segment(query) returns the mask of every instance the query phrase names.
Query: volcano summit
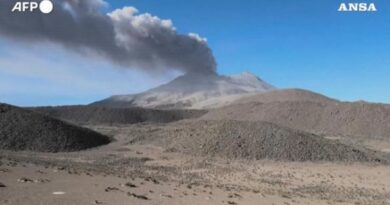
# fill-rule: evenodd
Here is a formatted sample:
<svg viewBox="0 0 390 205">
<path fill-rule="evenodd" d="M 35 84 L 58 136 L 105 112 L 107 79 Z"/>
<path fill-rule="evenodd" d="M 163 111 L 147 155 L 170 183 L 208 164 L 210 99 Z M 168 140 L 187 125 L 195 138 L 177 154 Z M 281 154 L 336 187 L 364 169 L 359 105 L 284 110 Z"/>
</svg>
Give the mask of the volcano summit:
<svg viewBox="0 0 390 205">
<path fill-rule="evenodd" d="M 187 74 L 180 76 L 168 83 L 138 94 L 112 96 L 112 97 L 93 103 L 95 105 L 100 105 L 110 107 L 135 107 L 154 108 L 173 109 L 182 108 L 197 109 L 214 108 L 224 106 L 241 97 L 276 89 L 274 87 L 253 74 L 246 72 L 244 72 L 238 75 L 228 76 L 213 74 L 202 74 L 198 73 L 194 74 Z"/>
</svg>

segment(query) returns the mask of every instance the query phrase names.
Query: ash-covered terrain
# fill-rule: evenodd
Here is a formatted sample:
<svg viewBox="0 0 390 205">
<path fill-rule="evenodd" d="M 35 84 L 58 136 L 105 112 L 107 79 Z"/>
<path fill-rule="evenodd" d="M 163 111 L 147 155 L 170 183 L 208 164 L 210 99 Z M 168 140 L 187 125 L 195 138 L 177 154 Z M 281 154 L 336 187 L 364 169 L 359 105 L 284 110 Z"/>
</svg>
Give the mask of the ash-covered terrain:
<svg viewBox="0 0 390 205">
<path fill-rule="evenodd" d="M 1 104 L 0 113 L 0 204 L 204 204 L 257 204 L 261 201 L 267 204 L 283 205 L 290 204 L 390 204 L 390 179 L 388 175 L 390 158 L 390 112 L 389 105 L 363 102 L 344 102 L 305 90 L 295 89 L 281 90 L 262 82 L 259 78 L 249 74 L 244 74 L 238 77 L 215 76 L 207 79 L 202 85 L 191 87 L 194 82 L 186 76 L 179 77 L 170 83 L 140 94 L 113 97 L 90 105 L 22 108 Z"/>
</svg>

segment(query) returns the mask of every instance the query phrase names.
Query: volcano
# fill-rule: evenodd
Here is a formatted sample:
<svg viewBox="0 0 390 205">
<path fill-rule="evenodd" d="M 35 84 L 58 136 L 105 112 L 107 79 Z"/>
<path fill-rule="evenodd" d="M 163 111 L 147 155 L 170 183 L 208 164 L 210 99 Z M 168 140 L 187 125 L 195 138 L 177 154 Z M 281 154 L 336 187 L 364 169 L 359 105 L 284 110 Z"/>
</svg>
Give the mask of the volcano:
<svg viewBox="0 0 390 205">
<path fill-rule="evenodd" d="M 242 97 L 265 92 L 276 89 L 273 86 L 267 83 L 255 75 L 248 72 L 244 72 L 238 75 L 228 76 L 213 74 L 187 74 L 180 76 L 168 83 L 138 94 L 122 95 L 116 95 L 92 104 L 109 107 L 140 107 L 147 108 L 170 109 L 206 109 L 215 108 L 227 105 L 236 100 Z"/>
</svg>

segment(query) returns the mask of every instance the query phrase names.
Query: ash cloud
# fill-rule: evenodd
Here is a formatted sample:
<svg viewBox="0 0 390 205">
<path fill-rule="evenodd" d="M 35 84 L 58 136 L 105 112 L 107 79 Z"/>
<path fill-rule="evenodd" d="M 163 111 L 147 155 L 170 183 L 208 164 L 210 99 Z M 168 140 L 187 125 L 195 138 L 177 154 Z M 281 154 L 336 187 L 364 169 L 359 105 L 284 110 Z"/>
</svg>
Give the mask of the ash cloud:
<svg viewBox="0 0 390 205">
<path fill-rule="evenodd" d="M 147 13 L 139 14 L 135 7 L 126 7 L 114 10 L 110 13 L 104 13 L 103 9 L 108 4 L 102 0 L 52 0 L 55 9 L 49 14 L 43 14 L 37 10 L 33 12 L 15 13 L 11 12 L 16 0 L 0 0 L 0 35 L 28 42 L 52 42 L 60 44 L 69 49 L 80 52 L 93 52 L 105 57 L 115 63 L 124 67 L 141 69 L 147 72 L 154 72 L 175 69 L 187 73 L 216 73 L 216 63 L 211 50 L 207 44 L 207 40 L 194 33 L 186 35 L 178 33 L 170 20 L 164 20 Z"/>
</svg>

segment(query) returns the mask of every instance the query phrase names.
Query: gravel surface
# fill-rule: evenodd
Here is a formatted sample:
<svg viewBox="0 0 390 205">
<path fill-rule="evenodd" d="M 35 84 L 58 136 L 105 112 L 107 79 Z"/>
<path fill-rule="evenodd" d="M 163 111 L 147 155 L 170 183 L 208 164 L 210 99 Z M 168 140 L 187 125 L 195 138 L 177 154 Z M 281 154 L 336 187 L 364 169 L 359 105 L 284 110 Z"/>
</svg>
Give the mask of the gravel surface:
<svg viewBox="0 0 390 205">
<path fill-rule="evenodd" d="M 134 136 L 138 135 L 132 142 L 142 141 L 147 144 L 152 143 L 165 146 L 168 151 L 177 151 L 193 155 L 198 155 L 212 157 L 216 156 L 220 157 L 236 159 L 267 159 L 293 161 L 342 161 L 351 162 L 355 161 L 386 162 L 388 158 L 371 150 L 363 149 L 343 144 L 337 140 L 330 140 L 320 136 L 266 122 L 249 122 L 228 120 L 224 121 L 188 121 L 190 120 L 171 124 L 168 126 L 152 129 L 148 128 L 143 130 L 134 131 Z"/>
</svg>

